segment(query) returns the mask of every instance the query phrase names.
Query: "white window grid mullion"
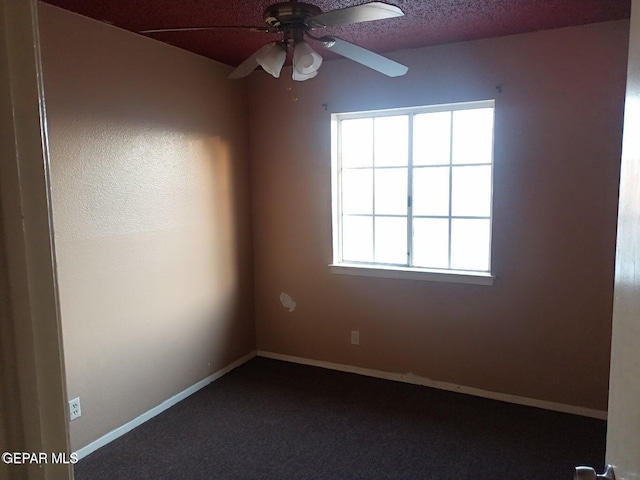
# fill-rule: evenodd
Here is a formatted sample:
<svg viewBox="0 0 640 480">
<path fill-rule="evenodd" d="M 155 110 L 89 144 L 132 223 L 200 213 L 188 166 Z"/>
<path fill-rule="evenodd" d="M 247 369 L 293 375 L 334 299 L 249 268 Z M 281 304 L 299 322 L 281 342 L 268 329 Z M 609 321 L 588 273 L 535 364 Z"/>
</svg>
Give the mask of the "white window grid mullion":
<svg viewBox="0 0 640 480">
<path fill-rule="evenodd" d="M 343 178 L 342 174 L 344 170 L 344 161 L 342 148 L 344 142 L 343 137 L 342 122 L 340 131 L 341 133 L 340 156 L 340 177 L 341 179 L 340 202 L 341 223 L 340 221 L 341 231 L 341 235 L 344 235 L 344 221 L 345 215 L 343 209 L 344 195 Z M 341 259 L 344 255 L 344 239 L 345 238 L 341 237 Z"/>
<path fill-rule="evenodd" d="M 457 215 L 450 215 L 452 216 L 444 215 L 414 215 L 414 218 L 423 219 L 446 219 L 450 218 L 455 219 L 460 219 L 473 220 L 477 219 L 484 220 L 491 219 L 491 217 L 489 216 Z"/>
<path fill-rule="evenodd" d="M 376 159 L 375 144 L 376 126 L 375 117 L 372 122 L 372 146 L 371 144 L 372 152 L 372 220 L 372 263 L 376 263 L 376 201 L 375 203 L 376 195 Z"/>
<path fill-rule="evenodd" d="M 407 265 L 403 263 L 393 263 L 377 262 L 374 264 L 370 263 L 372 262 L 360 261 L 351 261 L 352 260 L 348 261 L 349 266 L 350 265 L 360 265 L 364 266 L 371 265 L 387 267 L 398 267 L 407 268 Z M 474 270 L 469 270 L 472 271 Z"/>
<path fill-rule="evenodd" d="M 379 170 L 391 170 L 395 169 L 406 168 L 406 166 L 400 165 L 391 165 L 389 166 L 381 166 L 375 167 Z M 372 168 L 368 166 L 358 166 L 356 167 L 348 167 L 345 169 L 352 170 L 364 170 Z M 427 166 L 421 166 L 418 168 L 425 168 L 432 167 L 432 165 L 425 165 Z M 477 165 L 490 165 L 488 164 L 473 164 L 474 166 Z M 437 165 L 433 165 L 434 166 L 439 166 Z M 440 165 L 443 166 L 447 166 L 445 165 Z"/>
<path fill-rule="evenodd" d="M 385 213 L 383 214 L 378 214 L 375 216 L 382 218 L 406 218 L 406 214 L 389 214 Z M 369 214 L 351 213 L 346 215 L 348 216 L 353 217 L 370 217 L 373 215 Z M 483 217 L 469 217 L 472 218 L 485 218 Z M 446 218 L 448 217 L 443 217 Z"/>
<path fill-rule="evenodd" d="M 495 104 L 493 100 L 480 100 L 482 101 L 466 102 L 418 107 L 412 107 L 392 109 L 342 113 L 337 115 L 338 118 L 343 119 L 372 118 L 381 117 L 398 116 L 408 114 L 435 113 L 438 112 L 451 112 L 459 110 L 470 110 L 488 108 L 494 108 Z"/>
<path fill-rule="evenodd" d="M 453 121 L 454 115 L 452 110 L 450 113 L 450 121 L 449 144 L 450 149 L 449 154 L 449 188 L 448 233 L 448 251 L 447 268 L 451 270 L 452 246 L 452 203 L 453 181 L 453 129 L 454 123 Z"/>
<path fill-rule="evenodd" d="M 407 242 L 407 266 L 413 266 L 413 199 L 413 138 L 414 134 L 413 130 L 414 118 L 414 114 L 408 115 L 408 148 L 407 171 Z"/>
<path fill-rule="evenodd" d="M 491 188 L 490 192 L 489 219 L 489 249 L 488 270 L 489 272 L 493 271 L 492 264 L 492 254 L 493 250 L 492 246 L 493 242 L 493 215 L 494 193 L 494 166 L 495 160 L 494 156 L 495 152 L 495 101 L 492 105 L 493 110 L 492 123 L 492 134 L 491 145 L 490 184 Z"/>
<path fill-rule="evenodd" d="M 415 169 L 422 169 L 441 168 L 446 167 L 450 164 L 435 164 L 431 165 L 420 165 L 412 167 Z M 473 167 L 488 166 L 492 166 L 492 163 L 467 163 L 465 164 L 455 164 L 456 167 Z M 382 168 L 399 168 L 397 167 L 379 167 Z"/>
<path fill-rule="evenodd" d="M 337 186 L 336 199 L 338 211 L 334 214 L 337 218 L 338 240 L 337 244 L 338 252 L 338 257 L 341 262 L 344 261 L 343 252 L 343 221 L 344 217 L 343 208 L 343 202 L 342 157 L 342 126 L 343 120 L 339 120 L 337 127 L 337 164 L 336 162 Z"/>
</svg>

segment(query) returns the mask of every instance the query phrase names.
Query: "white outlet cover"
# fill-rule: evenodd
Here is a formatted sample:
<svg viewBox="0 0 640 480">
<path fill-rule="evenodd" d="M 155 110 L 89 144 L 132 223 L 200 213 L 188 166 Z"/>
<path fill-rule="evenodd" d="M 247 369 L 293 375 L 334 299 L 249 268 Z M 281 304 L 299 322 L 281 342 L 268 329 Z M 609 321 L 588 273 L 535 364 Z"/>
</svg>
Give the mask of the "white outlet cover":
<svg viewBox="0 0 640 480">
<path fill-rule="evenodd" d="M 68 401 L 69 405 L 69 417 L 70 421 L 80 417 L 81 415 L 81 410 L 80 399 L 81 398 L 77 397 Z"/>
</svg>

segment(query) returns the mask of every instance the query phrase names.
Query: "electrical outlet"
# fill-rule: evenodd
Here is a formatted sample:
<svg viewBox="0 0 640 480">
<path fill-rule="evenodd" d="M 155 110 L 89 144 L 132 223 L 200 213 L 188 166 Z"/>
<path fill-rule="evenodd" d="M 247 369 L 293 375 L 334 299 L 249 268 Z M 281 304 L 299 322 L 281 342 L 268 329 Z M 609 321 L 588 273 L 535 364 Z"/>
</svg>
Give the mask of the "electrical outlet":
<svg viewBox="0 0 640 480">
<path fill-rule="evenodd" d="M 69 405 L 69 415 L 70 421 L 80 417 L 81 415 L 81 410 L 80 399 L 81 398 L 77 397 L 68 401 Z"/>
<path fill-rule="evenodd" d="M 351 331 L 351 344 L 354 345 L 359 345 L 360 343 L 360 338 L 359 331 Z"/>
</svg>

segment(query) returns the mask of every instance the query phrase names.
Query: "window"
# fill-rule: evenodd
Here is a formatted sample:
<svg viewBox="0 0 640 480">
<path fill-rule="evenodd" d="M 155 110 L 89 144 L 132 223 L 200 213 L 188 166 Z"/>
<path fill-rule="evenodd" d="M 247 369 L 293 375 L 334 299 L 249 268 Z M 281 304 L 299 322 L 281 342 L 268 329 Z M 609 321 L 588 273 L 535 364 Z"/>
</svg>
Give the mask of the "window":
<svg viewBox="0 0 640 480">
<path fill-rule="evenodd" d="M 421 278 L 491 284 L 491 233 L 494 100 L 471 103 L 332 115 L 333 161 L 334 251 L 333 270 L 342 273 Z M 409 272 L 397 275 L 388 272 Z"/>
</svg>

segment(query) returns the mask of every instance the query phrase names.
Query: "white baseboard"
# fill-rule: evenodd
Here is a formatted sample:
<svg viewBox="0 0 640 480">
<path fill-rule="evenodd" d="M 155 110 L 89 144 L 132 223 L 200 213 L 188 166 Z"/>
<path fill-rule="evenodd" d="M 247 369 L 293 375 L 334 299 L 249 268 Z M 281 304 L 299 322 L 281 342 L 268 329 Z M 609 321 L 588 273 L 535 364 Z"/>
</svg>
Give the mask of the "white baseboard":
<svg viewBox="0 0 640 480">
<path fill-rule="evenodd" d="M 598 410 L 495 392 L 444 382 L 436 381 L 410 373 L 404 374 L 387 372 L 342 364 L 334 363 L 263 351 L 254 351 L 235 361 L 218 371 L 170 398 L 122 426 L 115 429 L 76 451 L 80 460 L 96 450 L 118 438 L 154 417 L 236 368 L 257 356 L 356 374 L 424 386 L 517 404 L 599 419 L 607 420 L 607 412 Z"/>
<path fill-rule="evenodd" d="M 353 366 L 316 360 L 264 351 L 258 351 L 257 356 L 345 372 L 389 380 L 424 386 L 496 400 L 516 404 L 599 419 L 607 420 L 607 412 L 599 410 L 547 401 L 488 391 L 476 388 L 458 385 L 452 383 L 436 381 L 410 373 L 404 374 L 387 372 Z"/>
<path fill-rule="evenodd" d="M 155 407 L 127 423 L 115 429 L 92 442 L 84 447 L 77 450 L 78 459 L 82 459 L 91 453 L 125 434 L 166 410 L 229 372 L 247 362 L 256 356 L 256 352 L 254 351 L 233 362 L 225 367 L 168 399 Z"/>
</svg>

